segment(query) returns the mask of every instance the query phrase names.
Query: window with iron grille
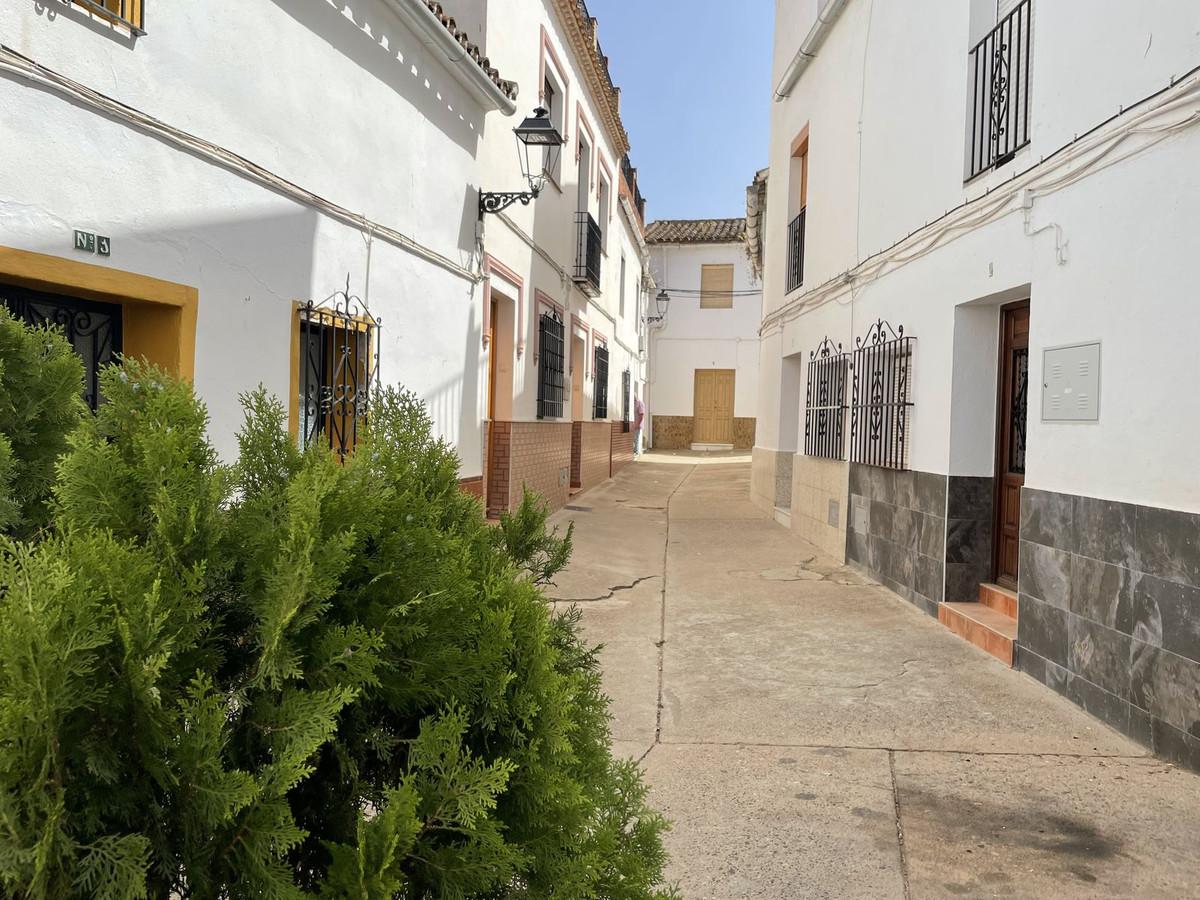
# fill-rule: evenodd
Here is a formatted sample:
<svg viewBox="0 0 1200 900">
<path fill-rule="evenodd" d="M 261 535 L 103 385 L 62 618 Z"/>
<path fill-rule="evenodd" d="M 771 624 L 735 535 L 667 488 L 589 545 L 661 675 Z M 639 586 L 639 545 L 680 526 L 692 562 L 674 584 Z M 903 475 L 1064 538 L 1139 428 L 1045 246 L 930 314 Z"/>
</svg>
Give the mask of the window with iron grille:
<svg viewBox="0 0 1200 900">
<path fill-rule="evenodd" d="M 805 455 L 838 460 L 845 459 L 844 433 L 847 375 L 849 355 L 843 352 L 840 344 L 834 345 L 827 336 L 817 349 L 811 352 L 808 366 L 805 411 Z"/>
<path fill-rule="evenodd" d="M 537 415 L 538 419 L 563 417 L 564 401 L 564 324 L 557 315 L 543 312 L 539 319 Z"/>
<path fill-rule="evenodd" d="M 362 436 L 368 410 L 378 354 L 378 322 L 357 308 L 354 301 L 344 297 L 329 307 L 309 303 L 299 308 L 299 434 L 303 446 L 324 445 L 343 459 L 353 450 Z"/>
<path fill-rule="evenodd" d="M 914 338 L 904 336 L 902 326 L 893 330 L 887 322 L 881 319 L 871 326 L 866 338 L 857 338 L 853 358 L 850 453 L 852 462 L 900 470 L 907 469 L 909 411 L 913 405 L 909 398 Z"/>
<path fill-rule="evenodd" d="M 62 332 L 82 361 L 84 370 L 83 397 L 90 409 L 95 412 L 103 401 L 99 380 L 101 369 L 114 362 L 122 350 L 122 307 L 117 304 L 97 302 L 0 284 L 0 302 L 14 317 L 32 326 L 42 326 L 54 328 Z"/>
<path fill-rule="evenodd" d="M 594 394 L 594 419 L 606 419 L 608 415 L 609 352 L 607 347 L 603 345 L 597 345 L 595 349 L 594 368 L 595 385 Z"/>
<path fill-rule="evenodd" d="M 1031 42 L 1031 0 L 1022 0 L 999 20 L 997 25 L 972 48 L 969 54 L 971 77 L 971 116 L 968 155 L 968 179 L 1007 162 L 1031 140 L 1029 130 Z"/>
<path fill-rule="evenodd" d="M 66 4 L 76 6 L 91 12 L 100 17 L 125 25 L 135 34 L 144 34 L 144 0 L 63 0 Z"/>
<path fill-rule="evenodd" d="M 630 409 L 631 381 L 631 372 L 628 368 L 622 372 L 622 431 L 627 434 L 631 429 Z"/>
</svg>

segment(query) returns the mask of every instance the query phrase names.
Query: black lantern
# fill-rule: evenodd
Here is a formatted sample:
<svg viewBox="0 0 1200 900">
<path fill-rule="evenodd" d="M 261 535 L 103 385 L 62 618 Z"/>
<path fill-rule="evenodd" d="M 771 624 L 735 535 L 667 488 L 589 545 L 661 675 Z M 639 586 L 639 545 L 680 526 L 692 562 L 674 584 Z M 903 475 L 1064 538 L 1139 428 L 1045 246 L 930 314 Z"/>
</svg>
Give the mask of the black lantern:
<svg viewBox="0 0 1200 900">
<path fill-rule="evenodd" d="M 647 321 L 655 322 L 662 321 L 666 315 L 670 301 L 670 297 L 665 289 L 660 291 L 655 300 L 658 313 L 658 316 L 648 316 Z"/>
<path fill-rule="evenodd" d="M 514 131 L 519 143 L 519 155 L 522 172 L 530 187 L 529 192 L 480 192 L 480 217 L 487 212 L 497 213 L 518 201 L 526 205 L 538 197 L 545 185 L 546 172 L 555 168 L 564 140 L 549 118 L 549 110 L 538 106 Z"/>
</svg>

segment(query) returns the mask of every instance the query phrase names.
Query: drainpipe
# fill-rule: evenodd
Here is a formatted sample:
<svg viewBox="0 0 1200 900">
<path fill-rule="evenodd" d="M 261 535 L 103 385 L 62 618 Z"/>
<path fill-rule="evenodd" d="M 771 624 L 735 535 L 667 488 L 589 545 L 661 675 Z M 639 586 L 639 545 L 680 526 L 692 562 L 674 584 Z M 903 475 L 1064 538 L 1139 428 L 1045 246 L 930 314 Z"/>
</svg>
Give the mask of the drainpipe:
<svg viewBox="0 0 1200 900">
<path fill-rule="evenodd" d="M 775 91 L 774 102 L 780 102 L 789 97 L 795 85 L 808 66 L 816 57 L 818 51 L 831 30 L 834 23 L 847 4 L 849 0 L 825 0 L 817 15 L 816 20 L 784 74 Z"/>
</svg>

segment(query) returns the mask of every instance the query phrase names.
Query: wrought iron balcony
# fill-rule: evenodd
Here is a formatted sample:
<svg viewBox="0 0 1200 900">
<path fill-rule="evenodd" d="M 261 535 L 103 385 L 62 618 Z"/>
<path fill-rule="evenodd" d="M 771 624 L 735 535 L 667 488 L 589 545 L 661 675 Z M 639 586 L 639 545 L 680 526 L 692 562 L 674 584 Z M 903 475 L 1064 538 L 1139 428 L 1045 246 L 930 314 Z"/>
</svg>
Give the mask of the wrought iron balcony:
<svg viewBox="0 0 1200 900">
<path fill-rule="evenodd" d="M 602 233 L 599 224 L 586 212 L 578 212 L 577 217 L 577 253 L 573 279 L 589 297 L 599 296 L 600 290 Z"/>
<path fill-rule="evenodd" d="M 1031 140 L 1029 132 L 1031 37 L 1031 0 L 1023 0 L 1007 15 L 969 53 L 972 76 L 972 112 L 970 128 L 968 179 L 1007 162 Z"/>
<path fill-rule="evenodd" d="M 789 293 L 797 289 L 803 284 L 804 270 L 805 230 L 806 208 L 802 208 L 798 214 L 789 225 L 788 234 L 787 292 Z"/>
</svg>

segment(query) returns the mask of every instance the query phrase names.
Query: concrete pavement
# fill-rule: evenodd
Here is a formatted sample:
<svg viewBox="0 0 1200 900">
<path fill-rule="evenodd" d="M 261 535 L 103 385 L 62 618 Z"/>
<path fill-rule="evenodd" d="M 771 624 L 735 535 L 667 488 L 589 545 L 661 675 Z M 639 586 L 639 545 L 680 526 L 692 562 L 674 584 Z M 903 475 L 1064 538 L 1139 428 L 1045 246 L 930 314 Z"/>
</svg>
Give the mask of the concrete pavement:
<svg viewBox="0 0 1200 900">
<path fill-rule="evenodd" d="M 571 502 L 553 521 L 577 523 L 575 558 L 548 593 L 559 602 L 579 602 L 589 638 L 601 644 L 606 688 L 612 697 L 616 751 L 642 761 L 654 803 L 672 819 L 670 876 L 688 898 L 1200 897 L 1200 778 L 1149 757 L 1146 751 L 1024 675 L 1008 669 L 883 588 L 818 554 L 749 503 L 749 460 L 673 455 L 645 459 Z"/>
</svg>

